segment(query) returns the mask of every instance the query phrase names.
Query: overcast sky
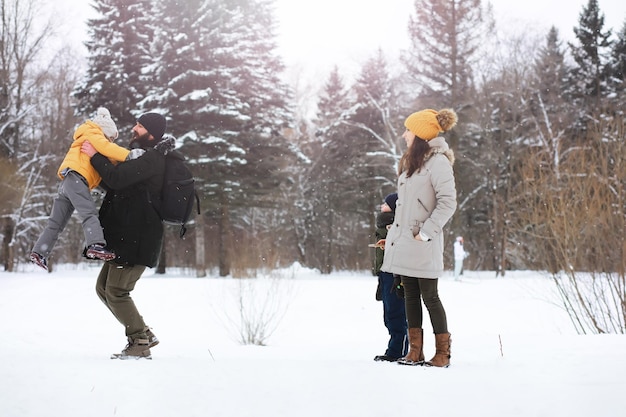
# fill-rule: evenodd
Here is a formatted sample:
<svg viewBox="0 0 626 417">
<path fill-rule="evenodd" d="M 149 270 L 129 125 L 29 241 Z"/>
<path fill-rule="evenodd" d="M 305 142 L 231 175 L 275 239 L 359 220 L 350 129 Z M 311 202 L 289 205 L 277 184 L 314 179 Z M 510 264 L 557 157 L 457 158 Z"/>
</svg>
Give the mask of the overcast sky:
<svg viewBox="0 0 626 417">
<path fill-rule="evenodd" d="M 276 0 L 277 16 L 279 23 L 279 37 L 281 52 L 288 65 L 301 65 L 311 68 L 320 68 L 325 71 L 336 63 L 357 67 L 380 46 L 386 54 L 392 55 L 408 47 L 407 27 L 409 15 L 413 13 L 414 0 L 298 0 Z M 535 30 L 544 34 L 553 24 L 558 28 L 563 39 L 571 40 L 573 36 L 572 28 L 577 25 L 580 12 L 589 0 L 491 0 L 498 25 L 502 27 Z M 600 9 L 605 15 L 605 26 L 620 29 L 626 18 L 626 0 L 599 0 Z"/>
<path fill-rule="evenodd" d="M 289 68 L 301 68 L 308 76 L 324 77 L 332 66 L 357 68 L 380 47 L 389 56 L 395 56 L 399 51 L 408 47 L 407 27 L 409 15 L 413 10 L 414 0 L 276 0 L 276 16 L 278 21 L 279 51 Z M 502 27 L 528 28 L 544 34 L 553 23 L 559 30 L 562 38 L 571 40 L 573 36 L 572 28 L 577 25 L 579 13 L 589 0 L 491 0 L 497 22 Z M 45 0 L 56 11 L 60 21 L 66 23 L 65 38 L 77 40 L 86 37 L 86 23 L 80 23 L 93 14 L 88 0 Z M 605 27 L 620 30 L 626 18 L 626 0 L 599 0 L 600 9 L 605 15 Z"/>
</svg>

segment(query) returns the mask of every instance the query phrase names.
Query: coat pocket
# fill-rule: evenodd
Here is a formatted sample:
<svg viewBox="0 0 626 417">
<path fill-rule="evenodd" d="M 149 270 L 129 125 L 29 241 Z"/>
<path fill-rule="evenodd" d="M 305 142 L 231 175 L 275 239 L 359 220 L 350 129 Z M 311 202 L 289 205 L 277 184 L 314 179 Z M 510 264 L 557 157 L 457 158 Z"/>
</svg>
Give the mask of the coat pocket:
<svg viewBox="0 0 626 417">
<path fill-rule="evenodd" d="M 414 271 L 413 275 L 408 276 L 418 276 L 420 271 L 430 270 L 432 267 L 433 246 L 432 241 L 427 242 L 419 241 L 407 234 L 402 236 L 398 242 L 397 255 L 394 259 L 395 264 L 406 270 Z"/>
</svg>

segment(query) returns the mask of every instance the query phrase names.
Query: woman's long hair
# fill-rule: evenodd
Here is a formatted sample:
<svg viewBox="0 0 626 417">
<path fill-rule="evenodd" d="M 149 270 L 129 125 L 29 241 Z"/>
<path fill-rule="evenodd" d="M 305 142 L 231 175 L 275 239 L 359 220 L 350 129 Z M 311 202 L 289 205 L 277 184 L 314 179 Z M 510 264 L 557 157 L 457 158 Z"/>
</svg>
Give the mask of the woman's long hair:
<svg viewBox="0 0 626 417">
<path fill-rule="evenodd" d="M 420 171 L 424 164 L 426 154 L 430 151 L 430 146 L 428 142 L 416 136 L 411 145 L 404 153 L 400 161 L 398 169 L 398 176 L 404 172 L 408 173 L 406 177 L 410 177 L 413 173 Z"/>
</svg>

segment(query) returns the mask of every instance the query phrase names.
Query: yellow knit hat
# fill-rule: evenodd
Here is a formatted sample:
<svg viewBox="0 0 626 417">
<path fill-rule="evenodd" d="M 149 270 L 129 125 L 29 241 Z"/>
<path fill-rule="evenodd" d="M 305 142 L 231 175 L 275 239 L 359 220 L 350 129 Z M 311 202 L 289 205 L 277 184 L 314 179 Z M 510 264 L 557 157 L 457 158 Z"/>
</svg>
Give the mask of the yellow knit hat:
<svg viewBox="0 0 626 417">
<path fill-rule="evenodd" d="M 427 109 L 411 114 L 405 121 L 404 126 L 418 137 L 424 140 L 431 140 L 438 136 L 440 132 L 448 131 L 456 125 L 457 119 L 456 113 L 451 109 L 443 109 L 438 112 L 431 109 Z"/>
</svg>

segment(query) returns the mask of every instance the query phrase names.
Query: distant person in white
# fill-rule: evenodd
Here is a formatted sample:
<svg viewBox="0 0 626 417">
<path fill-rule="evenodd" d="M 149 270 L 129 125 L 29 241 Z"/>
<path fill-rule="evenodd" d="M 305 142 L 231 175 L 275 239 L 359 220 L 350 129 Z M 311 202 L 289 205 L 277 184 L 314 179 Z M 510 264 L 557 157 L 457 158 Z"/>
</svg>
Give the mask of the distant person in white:
<svg viewBox="0 0 626 417">
<path fill-rule="evenodd" d="M 463 244 L 463 237 L 458 236 L 454 244 L 454 259 L 455 263 L 454 268 L 454 276 L 455 280 L 458 280 L 463 268 L 463 261 L 467 255 L 464 249 Z"/>
</svg>

